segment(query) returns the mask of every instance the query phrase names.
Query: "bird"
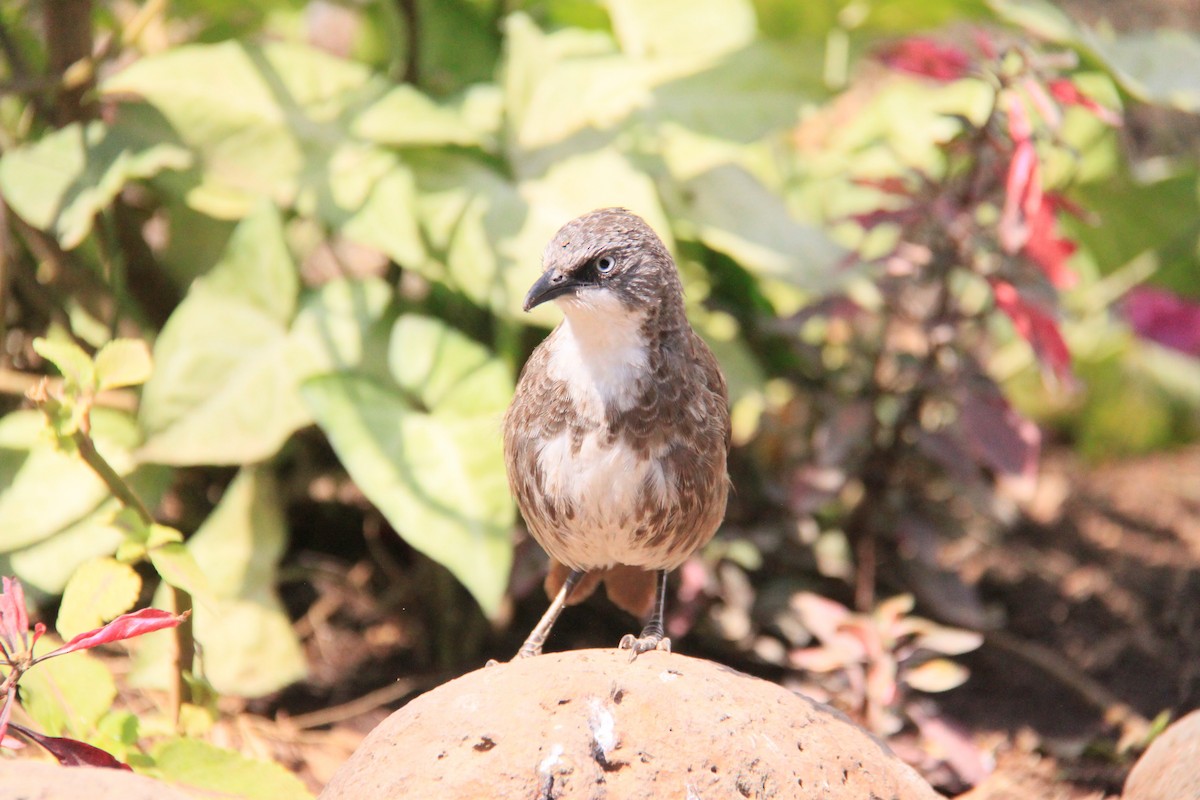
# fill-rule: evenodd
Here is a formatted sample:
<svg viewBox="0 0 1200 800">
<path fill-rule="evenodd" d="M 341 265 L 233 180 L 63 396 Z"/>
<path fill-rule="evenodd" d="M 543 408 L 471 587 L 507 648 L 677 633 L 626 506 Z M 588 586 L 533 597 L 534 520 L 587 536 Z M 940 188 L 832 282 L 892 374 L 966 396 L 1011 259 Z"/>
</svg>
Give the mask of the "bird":
<svg viewBox="0 0 1200 800">
<path fill-rule="evenodd" d="M 651 650 L 671 651 L 663 626 L 667 575 L 712 538 L 724 518 L 729 489 L 727 462 L 730 440 L 728 388 L 716 357 L 688 321 L 678 269 L 664 242 L 642 218 L 623 208 L 604 208 L 587 213 L 563 225 L 545 247 L 542 273 L 523 298 L 525 312 L 552 300 L 564 317 L 527 359 L 504 419 L 504 453 L 508 482 L 529 532 L 551 558 L 544 588 L 552 603 L 517 653 L 517 659 L 539 655 L 549 632 L 565 606 L 583 601 L 603 582 L 611 602 L 647 622 L 639 635 L 627 634 L 617 646 L 631 651 L 630 661 Z"/>
</svg>

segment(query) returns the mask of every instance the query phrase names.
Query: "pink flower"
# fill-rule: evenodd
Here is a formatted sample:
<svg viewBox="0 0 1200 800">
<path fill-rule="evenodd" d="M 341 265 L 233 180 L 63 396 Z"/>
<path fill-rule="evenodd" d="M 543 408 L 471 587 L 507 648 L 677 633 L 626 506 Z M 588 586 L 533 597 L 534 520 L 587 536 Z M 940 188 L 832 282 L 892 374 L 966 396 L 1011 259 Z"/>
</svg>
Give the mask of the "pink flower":
<svg viewBox="0 0 1200 800">
<path fill-rule="evenodd" d="M 893 69 L 930 78 L 944 82 L 956 80 L 967 75 L 971 67 L 971 58 L 966 52 L 954 46 L 940 43 L 932 39 L 920 37 L 914 37 L 898 42 L 881 52 L 879 58 L 884 64 Z"/>
</svg>

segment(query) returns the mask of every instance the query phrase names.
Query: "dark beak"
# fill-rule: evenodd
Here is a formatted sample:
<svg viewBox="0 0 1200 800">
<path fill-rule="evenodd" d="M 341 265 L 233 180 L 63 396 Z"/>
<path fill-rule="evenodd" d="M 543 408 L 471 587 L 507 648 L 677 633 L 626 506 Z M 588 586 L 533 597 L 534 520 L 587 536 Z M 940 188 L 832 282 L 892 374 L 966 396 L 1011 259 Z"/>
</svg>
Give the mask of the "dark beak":
<svg viewBox="0 0 1200 800">
<path fill-rule="evenodd" d="M 523 309 L 527 312 L 541 304 L 573 291 L 583 283 L 572 276 L 553 270 L 544 273 L 533 285 L 528 292 L 524 300 Z"/>
</svg>

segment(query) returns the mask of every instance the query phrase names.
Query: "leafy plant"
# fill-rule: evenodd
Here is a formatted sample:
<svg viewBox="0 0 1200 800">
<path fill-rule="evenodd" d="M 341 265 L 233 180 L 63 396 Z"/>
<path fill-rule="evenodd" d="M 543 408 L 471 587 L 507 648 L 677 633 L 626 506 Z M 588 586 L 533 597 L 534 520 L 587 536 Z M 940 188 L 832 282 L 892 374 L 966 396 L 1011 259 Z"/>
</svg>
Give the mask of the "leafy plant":
<svg viewBox="0 0 1200 800">
<path fill-rule="evenodd" d="M 25 673 L 40 664 L 56 657 L 135 637 L 158 630 L 178 627 L 187 619 L 189 612 L 176 615 L 157 609 L 149 608 L 121 615 L 102 627 L 81 633 L 63 645 L 40 655 L 35 655 L 35 646 L 46 631 L 44 624 L 38 623 L 30 630 L 23 589 L 19 581 L 4 576 L 3 590 L 0 594 L 0 652 L 5 670 L 0 689 L 4 699 L 0 712 L 0 746 L 12 746 L 12 741 L 6 736 L 9 728 L 43 747 L 65 765 L 82 765 L 131 769 L 105 751 L 75 739 L 42 735 L 10 720 L 17 701 L 19 684 Z"/>
<path fill-rule="evenodd" d="M 956 688 L 968 679 L 967 669 L 946 658 L 976 650 L 984 639 L 979 633 L 945 627 L 911 614 L 915 603 L 911 595 L 900 595 L 880 602 L 870 614 L 856 613 L 831 600 L 803 591 L 791 600 L 799 621 L 820 644 L 792 650 L 787 657 L 791 666 L 815 676 L 824 692 L 873 732 L 887 736 L 901 730 L 912 691 L 936 693 Z"/>
</svg>

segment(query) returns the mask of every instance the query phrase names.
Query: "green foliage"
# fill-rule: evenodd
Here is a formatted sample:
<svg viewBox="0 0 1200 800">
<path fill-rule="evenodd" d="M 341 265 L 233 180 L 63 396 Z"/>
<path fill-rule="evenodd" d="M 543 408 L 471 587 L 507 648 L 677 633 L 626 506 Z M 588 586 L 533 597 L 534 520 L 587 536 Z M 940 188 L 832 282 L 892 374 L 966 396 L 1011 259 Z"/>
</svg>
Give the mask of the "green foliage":
<svg viewBox="0 0 1200 800">
<path fill-rule="evenodd" d="M 240 471 L 213 512 L 186 544 L 169 543 L 151 551 L 151 560 L 167 582 L 187 588 L 197 600 L 193 619 L 196 638 L 203 651 L 201 675 L 220 693 L 242 696 L 260 696 L 281 688 L 305 676 L 306 668 L 300 646 L 277 593 L 277 565 L 287 540 L 276 483 L 269 471 L 247 466 Z M 135 681 L 143 685 L 165 686 L 169 679 L 165 657 L 169 639 L 162 634 L 143 637 L 138 642 Z M 166 593 L 160 590 L 155 604 L 166 604 Z"/>
<path fill-rule="evenodd" d="M 22 704 L 44 733 L 53 736 L 67 736 L 84 740 L 91 736 L 97 724 L 110 709 L 116 697 L 116 686 L 112 675 L 102 661 L 87 653 L 73 653 L 68 656 L 46 660 L 25 674 L 21 682 Z M 44 636 L 40 643 L 42 652 L 52 650 L 62 643 Z"/>
<path fill-rule="evenodd" d="M 80 633 L 95 629 L 132 608 L 138 596 L 142 582 L 140 576 L 128 565 L 109 558 L 98 558 L 85 563 L 75 570 L 64 591 L 55 626 L 61 635 L 70 638 Z"/>
<path fill-rule="evenodd" d="M 152 751 L 153 767 L 147 771 L 201 796 L 208 795 L 226 796 L 254 800 L 306 800 L 312 797 L 299 779 L 277 764 L 247 758 L 236 753 L 198 740 L 178 738 L 166 741 Z"/>
</svg>

